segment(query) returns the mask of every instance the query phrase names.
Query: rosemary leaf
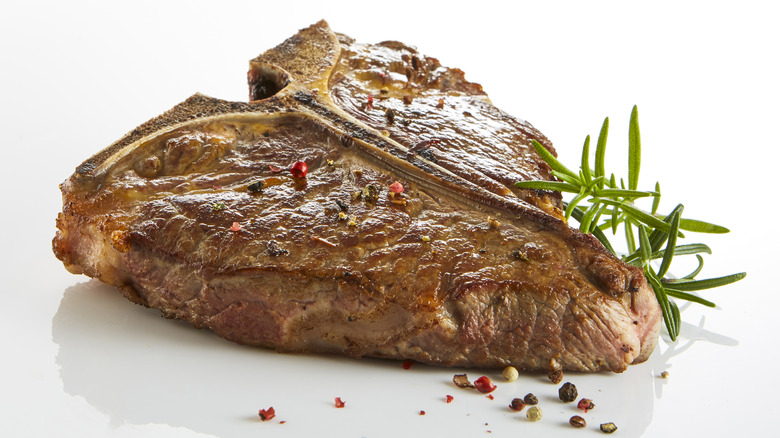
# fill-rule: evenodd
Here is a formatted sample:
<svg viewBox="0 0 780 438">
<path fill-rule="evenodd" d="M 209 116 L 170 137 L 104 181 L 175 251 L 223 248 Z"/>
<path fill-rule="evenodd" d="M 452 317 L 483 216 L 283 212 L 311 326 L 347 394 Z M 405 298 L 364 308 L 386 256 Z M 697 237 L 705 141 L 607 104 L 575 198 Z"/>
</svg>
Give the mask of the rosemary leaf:
<svg viewBox="0 0 780 438">
<path fill-rule="evenodd" d="M 613 206 L 610 225 L 611 226 L 613 235 L 617 235 L 617 228 L 619 224 L 619 208 L 616 207 L 618 206 Z M 608 205 L 610 204 L 606 204 L 604 205 Z"/>
<path fill-rule="evenodd" d="M 560 179 L 563 181 L 578 187 L 577 193 L 579 193 L 579 188 L 582 184 L 579 175 L 575 177 L 563 172 L 559 172 L 554 170 L 550 173 L 555 177 Z"/>
<path fill-rule="evenodd" d="M 609 119 L 608 117 L 604 120 L 597 142 L 597 146 L 595 156 L 595 177 L 605 177 L 605 153 L 607 141 L 609 125 Z M 599 182 L 599 188 L 603 188 L 604 186 L 603 182 Z"/>
<path fill-rule="evenodd" d="M 731 232 L 728 228 L 718 225 L 697 220 L 689 219 L 681 219 L 680 225 L 680 229 L 688 231 L 698 232 L 702 233 L 719 234 L 723 234 Z"/>
<path fill-rule="evenodd" d="M 542 190 L 549 190 L 574 193 L 578 193 L 581 191 L 576 186 L 566 182 L 558 181 L 544 181 L 535 180 L 531 181 L 520 181 L 515 183 L 515 186 L 519 188 Z"/>
<path fill-rule="evenodd" d="M 640 244 L 639 248 L 643 263 L 644 264 L 649 263 L 650 259 L 651 250 L 647 232 L 645 227 L 641 225 L 638 226 L 639 232 L 639 240 Z"/>
<path fill-rule="evenodd" d="M 602 185 L 604 180 L 604 176 L 601 176 L 593 178 L 591 182 L 587 184 L 586 188 L 589 192 L 593 192 L 596 188 L 598 186 Z"/>
<path fill-rule="evenodd" d="M 593 203 L 585 212 L 582 217 L 582 219 L 577 219 L 580 223 L 580 230 L 587 233 L 590 232 L 591 224 L 594 218 L 599 210 L 604 208 L 605 206 L 598 203 Z"/>
<path fill-rule="evenodd" d="M 686 279 L 694 279 L 701 271 L 703 267 L 704 261 L 703 257 L 697 254 L 696 257 L 698 261 L 698 265 L 696 269 L 689 274 L 681 278 Z"/>
<path fill-rule="evenodd" d="M 576 174 L 561 163 L 540 143 L 536 139 L 532 140 L 532 144 L 536 151 L 541 157 L 552 169 L 557 171 L 563 173 L 567 174 L 573 178 L 577 179 L 577 174 Z"/>
<path fill-rule="evenodd" d="M 679 308 L 675 319 L 675 313 L 672 309 L 670 301 L 663 286 L 656 276 L 652 274 L 648 264 L 645 269 L 645 275 L 655 294 L 661 308 L 662 313 L 666 328 L 672 341 L 675 341 L 679 333 L 679 326 L 680 322 L 679 315 Z"/>
<path fill-rule="evenodd" d="M 592 180 L 592 175 L 589 163 L 590 153 L 590 135 L 587 135 L 582 149 L 581 168 L 582 180 L 589 184 Z"/>
<path fill-rule="evenodd" d="M 686 244 L 684 245 L 678 245 L 674 247 L 674 255 L 688 255 L 705 253 L 708 254 L 712 254 L 711 249 L 707 245 L 703 244 Z M 659 254 L 656 258 L 660 258 L 662 255 L 662 251 L 659 251 L 653 254 Z"/>
<path fill-rule="evenodd" d="M 622 198 L 631 199 L 654 196 L 657 194 L 654 192 L 631 190 L 619 189 L 601 189 L 594 191 L 594 196 L 601 197 L 613 198 L 617 198 L 622 197 Z"/>
<path fill-rule="evenodd" d="M 627 203 L 614 201 L 605 199 L 602 199 L 601 202 L 620 208 L 628 216 L 653 228 L 660 229 L 668 233 L 670 229 L 670 224 L 666 223 L 660 219 L 633 206 Z"/>
<path fill-rule="evenodd" d="M 747 273 L 744 272 L 720 277 L 701 280 L 691 280 L 687 279 L 673 280 L 667 280 L 666 283 L 672 288 L 682 291 L 695 291 L 713 288 L 730 284 L 745 278 L 746 274 Z"/>
<path fill-rule="evenodd" d="M 599 229 L 597 225 L 603 213 L 607 210 L 607 206 L 602 204 L 599 208 L 599 209 L 592 219 L 591 225 L 589 228 L 589 232 L 593 232 L 593 230 L 598 229 Z"/>
<path fill-rule="evenodd" d="M 641 143 L 638 119 L 638 109 L 636 105 L 633 108 L 629 125 L 629 164 L 628 169 L 629 189 L 634 190 L 637 188 L 641 161 Z"/>
<path fill-rule="evenodd" d="M 565 216 L 567 219 L 571 216 L 572 212 L 576 207 L 579 202 L 587 196 L 587 192 L 581 191 L 579 195 L 575 196 L 568 204 L 565 211 Z"/>
<path fill-rule="evenodd" d="M 633 225 L 631 221 L 626 221 L 624 225 L 624 230 L 626 235 L 626 239 L 629 253 L 633 253 L 637 250 L 635 237 L 633 231 Z"/>
<path fill-rule="evenodd" d="M 716 307 L 716 304 L 712 302 L 695 295 L 678 290 L 670 288 L 665 288 L 666 294 L 671 297 L 682 299 L 704 305 L 708 307 Z"/>
<path fill-rule="evenodd" d="M 711 250 L 707 245 L 701 244 L 688 244 L 684 245 L 678 245 L 674 247 L 674 256 L 700 254 L 702 253 L 711 254 Z M 650 256 L 650 260 L 660 259 L 664 256 L 665 250 L 661 250 L 659 251 L 654 251 Z M 630 262 L 640 258 L 638 251 L 625 257 L 624 261 Z"/>
<path fill-rule="evenodd" d="M 680 209 L 675 211 L 673 218 L 672 217 L 671 229 L 668 235 L 667 245 L 663 255 L 662 261 L 657 273 L 658 276 L 662 278 L 668 270 L 671 264 L 672 259 L 675 254 L 676 245 L 682 209 Z"/>
<path fill-rule="evenodd" d="M 662 230 L 656 228 L 650 235 L 650 239 L 653 251 L 658 251 L 668 238 L 669 233 Z M 678 211 L 682 213 L 683 205 L 679 203 L 672 212 L 663 219 L 664 222 L 671 224 L 672 220 L 674 216 Z"/>
<path fill-rule="evenodd" d="M 674 326 L 673 331 L 674 329 L 674 337 L 671 339 L 674 340 L 679 336 L 681 323 L 681 317 L 679 308 L 675 301 L 669 299 L 669 303 L 671 310 L 671 317 L 670 319 Z M 668 293 L 665 288 L 664 291 L 667 295 L 668 299 Z"/>
<path fill-rule="evenodd" d="M 661 193 L 660 183 L 656 181 L 655 189 L 655 193 L 658 193 L 657 194 L 654 199 L 652 206 L 651 212 L 654 216 L 656 213 L 660 203 Z"/>
</svg>

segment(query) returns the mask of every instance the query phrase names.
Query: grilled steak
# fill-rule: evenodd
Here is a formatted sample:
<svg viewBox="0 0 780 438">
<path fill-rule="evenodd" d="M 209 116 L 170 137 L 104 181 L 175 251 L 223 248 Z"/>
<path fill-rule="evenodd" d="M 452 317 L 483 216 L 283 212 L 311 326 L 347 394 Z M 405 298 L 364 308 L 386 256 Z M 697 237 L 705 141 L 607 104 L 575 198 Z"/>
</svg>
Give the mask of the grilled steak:
<svg viewBox="0 0 780 438">
<path fill-rule="evenodd" d="M 287 352 L 332 352 L 350 355 L 405 359 L 446 366 L 502 367 L 510 364 L 528 370 L 620 371 L 647 358 L 657 342 L 660 309 L 640 270 L 617 260 L 595 239 L 569 227 L 562 218 L 560 194 L 513 188 L 515 180 L 550 179 L 549 169 L 529 144 L 535 138 L 555 153 L 549 141 L 532 126 L 494 108 L 479 84 L 468 82 L 460 70 L 448 68 L 401 43 L 360 44 L 319 22 L 249 62 L 250 102 L 229 102 L 196 94 L 157 118 L 146 122 L 85 162 L 61 186 L 64 204 L 52 248 L 70 272 L 85 274 L 116 286 L 132 302 L 160 309 L 164 316 L 185 320 L 239 343 L 268 347 Z M 307 164 L 309 173 L 293 175 L 290 167 L 299 160 Z"/>
</svg>

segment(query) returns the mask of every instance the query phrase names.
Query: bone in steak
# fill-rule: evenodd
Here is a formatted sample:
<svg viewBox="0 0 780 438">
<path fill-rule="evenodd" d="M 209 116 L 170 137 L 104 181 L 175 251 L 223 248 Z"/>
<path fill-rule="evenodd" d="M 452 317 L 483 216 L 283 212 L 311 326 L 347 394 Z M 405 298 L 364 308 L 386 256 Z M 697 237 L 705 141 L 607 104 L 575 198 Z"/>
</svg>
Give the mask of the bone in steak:
<svg viewBox="0 0 780 438">
<path fill-rule="evenodd" d="M 286 352 L 334 352 L 348 355 L 404 359 L 446 366 L 503 367 L 510 364 L 526 370 L 620 371 L 647 358 L 656 344 L 661 319 L 659 306 L 641 271 L 616 259 L 594 238 L 569 227 L 562 218 L 560 194 L 513 188 L 515 180 L 553 178 L 529 143 L 535 138 L 553 152 L 552 144 L 535 128 L 493 107 L 480 85 L 466 81 L 461 70 L 448 68 L 398 41 L 366 45 L 332 31 L 320 21 L 249 62 L 250 102 L 228 102 L 197 94 L 160 116 L 145 123 L 83 163 L 61 186 L 64 204 L 52 248 L 70 272 L 85 274 L 116 286 L 132 302 L 160 309 L 164 316 L 184 320 L 238 343 L 269 347 Z M 298 160 L 309 165 L 306 177 L 294 177 L 288 170 Z"/>
</svg>

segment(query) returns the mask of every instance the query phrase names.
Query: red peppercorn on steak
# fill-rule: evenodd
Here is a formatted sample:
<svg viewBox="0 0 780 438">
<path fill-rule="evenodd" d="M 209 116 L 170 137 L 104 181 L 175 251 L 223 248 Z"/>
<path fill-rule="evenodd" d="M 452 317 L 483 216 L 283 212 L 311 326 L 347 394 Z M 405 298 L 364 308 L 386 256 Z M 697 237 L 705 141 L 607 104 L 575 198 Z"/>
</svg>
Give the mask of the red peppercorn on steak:
<svg viewBox="0 0 780 438">
<path fill-rule="evenodd" d="M 328 352 L 409 360 L 445 366 L 503 367 L 510 364 L 525 370 L 621 371 L 648 358 L 657 341 L 662 312 L 641 271 L 616 259 L 596 239 L 569 227 L 562 218 L 559 193 L 516 189 L 515 180 L 552 179 L 549 168 L 530 145 L 534 138 L 554 153 L 551 143 L 534 127 L 493 107 L 480 85 L 466 81 L 462 71 L 446 67 L 398 41 L 367 45 L 331 31 L 323 20 L 249 62 L 249 102 L 229 102 L 196 94 L 162 115 L 143 124 L 78 166 L 74 174 L 61 185 L 64 207 L 58 218 L 53 250 L 71 273 L 82 273 L 116 286 L 132 302 L 160 309 L 164 315 L 207 328 L 232 341 L 290 352 Z"/>
</svg>

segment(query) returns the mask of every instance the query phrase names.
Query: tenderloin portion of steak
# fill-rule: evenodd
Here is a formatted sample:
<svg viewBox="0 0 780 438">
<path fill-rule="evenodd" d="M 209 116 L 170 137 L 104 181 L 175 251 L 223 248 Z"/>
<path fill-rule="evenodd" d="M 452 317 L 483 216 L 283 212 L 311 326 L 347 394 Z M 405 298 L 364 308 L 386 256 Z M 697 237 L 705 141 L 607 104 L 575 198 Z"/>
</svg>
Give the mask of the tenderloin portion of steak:
<svg viewBox="0 0 780 438">
<path fill-rule="evenodd" d="M 640 270 L 620 262 L 591 237 L 569 227 L 561 218 L 559 194 L 514 189 L 514 180 L 550 178 L 549 169 L 529 144 L 535 138 L 554 152 L 550 143 L 535 128 L 494 108 L 479 85 L 466 81 L 461 71 L 445 67 L 401 43 L 359 44 L 318 22 L 250 62 L 250 102 L 231 102 L 195 95 L 154 120 L 145 123 L 80 165 L 61 186 L 64 204 L 53 243 L 54 252 L 71 272 L 82 273 L 116 286 L 132 302 L 160 309 L 164 316 L 185 320 L 230 340 L 290 352 L 335 352 L 349 355 L 407 359 L 444 366 L 502 367 L 510 364 L 528 370 L 620 371 L 647 358 L 656 344 L 661 318 L 659 307 Z M 287 170 L 298 160 L 308 164 L 306 177 L 295 177 Z"/>
</svg>

